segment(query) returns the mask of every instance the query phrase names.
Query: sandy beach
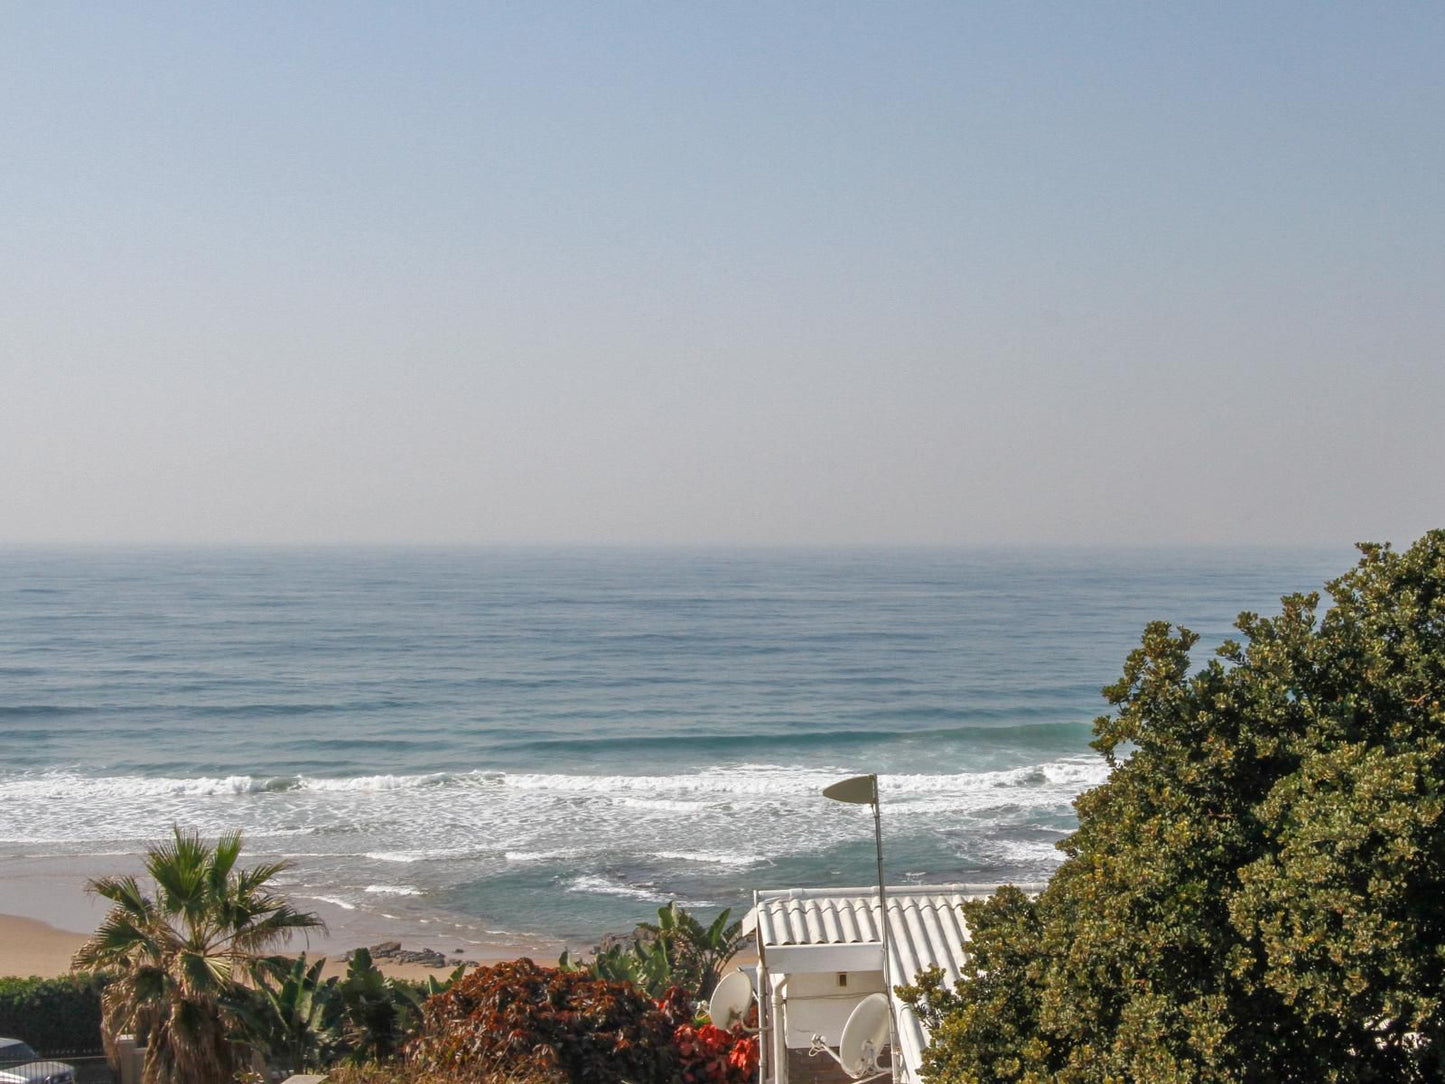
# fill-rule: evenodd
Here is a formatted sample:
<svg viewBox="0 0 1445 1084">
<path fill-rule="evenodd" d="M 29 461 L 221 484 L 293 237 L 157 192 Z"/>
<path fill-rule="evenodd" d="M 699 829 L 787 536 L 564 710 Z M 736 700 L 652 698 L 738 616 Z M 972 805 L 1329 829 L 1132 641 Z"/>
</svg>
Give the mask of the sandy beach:
<svg viewBox="0 0 1445 1084">
<path fill-rule="evenodd" d="M 0 977 L 53 977 L 68 974 L 72 957 L 87 938 L 87 934 L 59 928 L 34 918 L 0 914 Z M 445 977 L 452 968 L 430 968 L 418 964 L 379 959 L 378 966 L 391 977 L 420 980 L 430 976 Z M 327 955 L 329 964 L 323 973 L 328 976 L 345 974 L 344 952 L 328 948 L 319 952 L 314 947 L 307 950 L 310 956 Z M 525 954 L 521 951 L 511 954 L 502 951 L 494 954 L 467 957 L 481 964 L 493 963 Z M 298 945 L 291 945 L 289 950 L 298 951 Z"/>
<path fill-rule="evenodd" d="M 0 915 L 0 976 L 33 976 L 52 977 L 69 972 L 71 957 L 86 939 L 84 934 L 60 929 L 35 919 L 9 915 Z"/>
<path fill-rule="evenodd" d="M 85 891 L 87 880 L 104 872 L 141 873 L 139 855 L 111 855 L 98 862 L 95 857 L 0 858 L 0 976 L 57 976 L 69 972 L 71 958 L 106 914 L 107 902 Z M 309 898 L 292 901 L 319 915 L 326 927 L 299 934 L 280 948 L 284 952 L 328 957 L 327 975 L 344 973 L 349 951 L 386 942 L 399 942 L 404 950 L 432 949 L 450 960 L 458 958 L 485 964 L 527 956 L 545 964 L 554 961 L 566 945 L 539 940 L 532 943 L 480 943 L 457 937 L 447 921 L 390 924 L 378 916 L 366 916 Z M 452 967 L 436 968 L 378 958 L 377 965 L 391 976 L 412 979 L 450 974 Z"/>
</svg>

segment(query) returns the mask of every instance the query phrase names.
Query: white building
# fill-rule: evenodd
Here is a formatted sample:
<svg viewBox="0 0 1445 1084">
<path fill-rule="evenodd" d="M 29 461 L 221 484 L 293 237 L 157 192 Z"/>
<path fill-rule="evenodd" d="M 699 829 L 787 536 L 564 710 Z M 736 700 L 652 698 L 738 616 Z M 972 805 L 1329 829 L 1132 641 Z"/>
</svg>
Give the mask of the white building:
<svg viewBox="0 0 1445 1084">
<path fill-rule="evenodd" d="M 836 1060 L 823 1053 L 811 1053 L 820 1044 L 836 1050 L 849 1015 L 869 994 L 885 992 L 892 1006 L 897 1047 L 891 1058 L 896 1079 L 915 1084 L 928 1036 L 915 1014 L 892 994 L 892 987 L 913 982 L 919 973 L 937 964 L 951 986 L 961 977 L 969 938 L 960 907 L 965 899 L 991 894 L 996 885 L 940 885 L 887 888 L 889 960 L 885 979 L 882 924 L 876 888 L 797 889 L 756 891 L 750 921 L 755 926 L 759 961 L 756 979 L 762 1025 L 760 1081 L 764 1084 L 798 1084 L 851 1080 Z"/>
</svg>

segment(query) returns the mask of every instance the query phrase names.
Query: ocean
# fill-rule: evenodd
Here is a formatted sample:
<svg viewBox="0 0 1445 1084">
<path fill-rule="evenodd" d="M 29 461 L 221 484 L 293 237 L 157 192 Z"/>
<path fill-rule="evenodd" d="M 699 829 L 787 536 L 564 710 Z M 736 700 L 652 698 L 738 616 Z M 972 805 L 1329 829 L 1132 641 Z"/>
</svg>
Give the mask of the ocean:
<svg viewBox="0 0 1445 1084">
<path fill-rule="evenodd" d="M 1350 547 L 1314 550 L 175 550 L 0 550 L 0 860 L 9 873 L 50 862 L 107 873 L 179 825 L 210 834 L 240 828 L 250 861 L 287 860 L 284 891 L 337 924 L 472 947 L 589 942 L 647 919 L 670 898 L 705 913 L 747 906 L 753 888 L 868 884 L 876 880 L 871 811 L 822 799 L 823 786 L 852 774 L 879 773 L 886 867 L 890 883 L 1043 881 L 1060 861 L 1055 845 L 1074 825 L 1072 798 L 1107 778 L 1103 760 L 1088 747 L 1102 698 L 1149 620 L 1166 619 L 1202 634 L 1198 659 L 1227 637 L 1240 610 L 1275 613 L 1281 593 L 1315 589 L 1354 563 Z"/>
</svg>

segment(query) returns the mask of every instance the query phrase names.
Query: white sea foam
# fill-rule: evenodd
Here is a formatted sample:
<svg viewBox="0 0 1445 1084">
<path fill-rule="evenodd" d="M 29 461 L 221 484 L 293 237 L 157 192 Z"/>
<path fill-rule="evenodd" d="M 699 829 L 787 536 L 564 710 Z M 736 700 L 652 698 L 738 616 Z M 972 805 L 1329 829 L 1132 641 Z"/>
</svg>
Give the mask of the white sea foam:
<svg viewBox="0 0 1445 1084">
<path fill-rule="evenodd" d="M 378 775 L 349 778 L 299 778 L 298 789 L 318 792 L 339 791 L 385 791 L 404 790 L 443 785 L 456 777 L 451 773 L 429 773 L 418 775 Z"/>
<path fill-rule="evenodd" d="M 235 827 L 244 831 L 249 853 L 286 857 L 296 882 L 333 907 L 374 914 L 420 895 L 442 907 L 481 891 L 486 900 L 469 905 L 493 911 L 551 888 L 549 865 L 563 869 L 568 893 L 595 898 L 587 907 L 654 906 L 676 896 L 714 898 L 732 903 L 751 883 L 795 876 L 790 870 L 833 868 L 837 851 L 872 842 L 869 811 L 824 801 L 821 789 L 852 771 L 755 764 L 642 775 L 479 772 L 368 776 L 351 781 L 316 781 L 288 775 L 284 786 L 269 786 L 260 774 L 182 779 L 84 775 L 74 770 L 0 774 L 0 857 L 10 854 L 138 853 L 148 840 L 165 837 L 175 823 L 212 835 Z M 963 868 L 1006 868 L 1041 880 L 1061 859 L 1048 836 L 1026 828 L 1070 828 L 1072 798 L 1108 774 L 1101 758 L 1067 756 L 991 771 L 882 774 L 880 781 L 886 833 L 896 840 L 936 837 L 956 842 L 929 845 Z M 642 884 L 617 876 L 616 869 L 635 870 Z M 486 887 L 509 875 L 520 880 L 497 890 Z M 305 846 L 287 837 L 307 833 Z"/>
<path fill-rule="evenodd" d="M 469 847 L 440 847 L 408 850 L 365 852 L 362 857 L 375 861 L 400 864 L 408 864 L 451 860 L 465 857 L 474 853 L 474 849 Z"/>
<path fill-rule="evenodd" d="M 132 776 L 88 776 L 72 771 L 0 773 L 0 843 L 34 853 L 52 848 L 122 853 L 181 824 L 211 834 L 238 827 L 261 852 L 280 853 L 306 867 L 344 863 L 353 856 L 386 864 L 574 861 L 639 844 L 663 860 L 741 869 L 834 845 L 851 831 L 847 812 L 820 799 L 820 791 L 843 773 L 766 764 L 658 775 L 487 773 L 485 785 L 471 785 L 484 773 L 376 776 L 313 787 L 304 779 L 282 790 L 254 786 L 254 776 L 154 779 Z M 879 780 L 886 818 L 905 825 L 926 819 L 929 831 L 958 824 L 1018 823 L 1036 814 L 1070 817 L 1069 803 L 1082 790 L 1105 780 L 1108 768 L 1099 757 L 1065 757 L 1015 768 L 985 772 L 886 774 Z M 278 843 L 281 838 L 303 834 L 320 842 L 303 849 Z"/>
<path fill-rule="evenodd" d="M 769 860 L 763 855 L 721 852 L 710 852 L 706 853 L 662 851 L 655 854 L 658 859 L 704 864 L 712 864 L 740 868 L 762 864 Z"/>
<path fill-rule="evenodd" d="M 569 891 L 622 897 L 654 903 L 665 903 L 675 897 L 653 886 L 633 886 L 606 877 L 593 875 L 582 875 L 572 880 L 567 886 Z M 679 905 L 687 907 L 701 907 L 708 906 L 708 901 L 678 900 Z"/>
<path fill-rule="evenodd" d="M 432 773 L 417 775 L 380 775 L 337 779 L 290 776 L 278 787 L 275 778 L 247 776 L 177 778 L 133 776 L 91 776 L 65 771 L 0 775 L 0 796 L 21 800 L 87 797 L 97 800 L 172 796 L 203 797 L 254 796 L 257 801 L 295 799 L 306 794 L 361 794 L 436 788 L 456 784 L 481 791 L 552 792 L 587 796 L 653 798 L 690 801 L 742 797 L 813 797 L 843 772 L 761 765 L 711 768 L 665 775 L 602 775 L 554 773 Z M 991 787 L 1094 785 L 1107 777 L 1107 767 L 1099 757 L 1071 757 L 1002 771 L 881 775 L 880 790 L 886 798 L 926 793 L 959 793 Z M 483 780 L 485 787 L 470 786 Z"/>
<path fill-rule="evenodd" d="M 318 902 L 327 903 L 347 911 L 355 911 L 357 908 L 355 904 L 341 898 L 332 896 L 316 894 L 317 895 L 302 896 L 301 898 L 314 900 Z"/>
</svg>

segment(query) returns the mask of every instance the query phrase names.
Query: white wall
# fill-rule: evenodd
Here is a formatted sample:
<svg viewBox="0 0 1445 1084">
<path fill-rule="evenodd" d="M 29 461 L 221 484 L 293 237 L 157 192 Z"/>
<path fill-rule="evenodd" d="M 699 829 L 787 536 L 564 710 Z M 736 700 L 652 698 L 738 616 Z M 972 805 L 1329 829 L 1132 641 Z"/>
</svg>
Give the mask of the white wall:
<svg viewBox="0 0 1445 1084">
<path fill-rule="evenodd" d="M 836 1047 L 849 1015 L 862 999 L 872 993 L 885 990 L 882 971 L 847 972 L 847 986 L 839 985 L 838 972 L 788 974 L 784 1012 L 787 1047 L 807 1050 L 815 1033 L 824 1036 L 829 1046 Z"/>
</svg>

